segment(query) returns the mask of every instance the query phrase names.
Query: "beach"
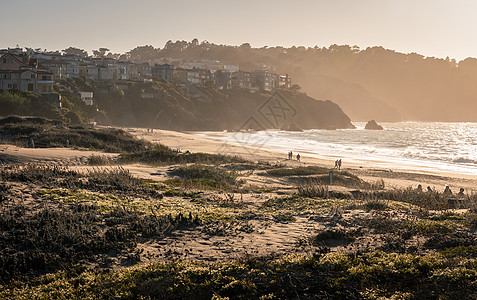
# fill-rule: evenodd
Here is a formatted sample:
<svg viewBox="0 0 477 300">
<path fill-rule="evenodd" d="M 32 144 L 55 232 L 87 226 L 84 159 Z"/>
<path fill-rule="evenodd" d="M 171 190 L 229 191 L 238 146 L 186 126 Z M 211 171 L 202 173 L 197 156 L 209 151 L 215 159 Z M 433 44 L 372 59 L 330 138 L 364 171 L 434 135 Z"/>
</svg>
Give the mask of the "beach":
<svg viewBox="0 0 477 300">
<path fill-rule="evenodd" d="M 253 162 L 264 162 L 276 165 L 292 167 L 305 166 L 318 166 L 334 170 L 335 160 L 310 156 L 305 153 L 301 153 L 301 161 L 287 159 L 287 152 L 267 149 L 266 145 L 249 145 L 236 142 L 224 142 L 209 136 L 204 136 L 203 132 L 183 132 L 154 129 L 153 131 L 145 128 L 123 128 L 128 132 L 140 139 L 162 144 L 179 151 L 184 152 L 222 154 L 237 156 Z M 353 173 L 368 182 L 375 182 L 382 179 L 387 189 L 411 187 L 415 188 L 420 184 L 424 189 L 428 186 L 437 191 L 443 191 L 447 185 L 453 190 L 458 191 L 463 187 L 468 194 L 477 191 L 477 175 L 432 169 L 432 164 L 427 164 L 425 169 L 409 165 L 405 168 L 392 168 L 392 162 L 386 165 L 379 161 L 353 159 L 353 161 L 343 161 L 342 169 Z M 23 148 L 10 145 L 0 145 L 0 153 L 11 157 L 20 162 L 34 162 L 58 164 L 78 168 L 91 168 L 84 165 L 92 155 L 105 156 L 113 158 L 119 155 L 115 153 L 109 153 L 61 148 Z M 123 165 L 134 174 L 142 178 L 157 180 L 164 180 L 165 175 L 158 172 L 158 168 L 140 164 Z"/>
<path fill-rule="evenodd" d="M 152 132 L 147 132 L 147 129 L 137 128 L 129 128 L 128 131 L 132 134 L 149 141 L 161 143 L 167 146 L 187 151 L 220 154 L 237 155 L 252 161 L 263 161 L 275 164 L 283 164 L 289 166 L 298 166 L 315 165 L 332 169 L 336 160 L 308 156 L 302 153 L 301 161 L 287 160 L 287 152 L 267 149 L 265 145 L 252 146 L 235 142 L 225 142 L 212 138 L 204 136 L 202 132 L 181 132 L 161 130 L 156 129 Z M 360 160 L 355 158 L 353 162 L 343 161 L 343 169 L 348 170 L 368 181 L 383 179 L 387 187 L 396 187 L 400 188 L 415 187 L 420 184 L 424 187 L 429 187 L 444 191 L 446 184 L 453 190 L 465 189 L 469 192 L 477 190 L 477 175 L 466 174 L 436 169 L 432 170 L 432 164 L 427 163 L 425 168 L 408 165 L 407 168 L 394 169 L 392 163 L 383 166 L 382 161 Z"/>
</svg>

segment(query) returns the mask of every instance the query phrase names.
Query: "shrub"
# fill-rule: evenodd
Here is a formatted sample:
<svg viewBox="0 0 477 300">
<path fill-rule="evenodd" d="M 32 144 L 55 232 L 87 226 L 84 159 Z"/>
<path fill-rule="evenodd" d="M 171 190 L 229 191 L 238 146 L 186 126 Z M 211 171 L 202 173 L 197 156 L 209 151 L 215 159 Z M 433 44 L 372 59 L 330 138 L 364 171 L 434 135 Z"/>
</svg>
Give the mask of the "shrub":
<svg viewBox="0 0 477 300">
<path fill-rule="evenodd" d="M 236 185 L 240 182 L 237 181 L 238 173 L 233 171 L 227 171 L 219 167 L 208 166 L 202 165 L 192 165 L 190 166 L 181 166 L 177 167 L 170 171 L 170 174 L 173 175 L 178 176 L 184 179 L 193 180 L 199 179 L 204 180 L 211 180 L 221 184 L 230 185 Z"/>
<path fill-rule="evenodd" d="M 140 163 L 154 165 L 175 164 L 192 163 L 213 164 L 236 163 L 248 162 L 240 157 L 217 154 L 199 153 L 178 153 L 167 147 L 162 145 L 157 145 L 154 149 L 142 151 L 134 153 L 120 154 L 119 161 L 123 163 Z"/>
</svg>

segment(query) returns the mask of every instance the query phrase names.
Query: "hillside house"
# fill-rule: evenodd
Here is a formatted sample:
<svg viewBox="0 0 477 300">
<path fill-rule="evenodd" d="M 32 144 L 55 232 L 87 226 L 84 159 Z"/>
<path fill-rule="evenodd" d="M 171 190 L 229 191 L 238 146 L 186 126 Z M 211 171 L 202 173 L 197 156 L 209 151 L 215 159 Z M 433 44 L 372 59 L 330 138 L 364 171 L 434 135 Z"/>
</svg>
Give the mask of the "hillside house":
<svg viewBox="0 0 477 300">
<path fill-rule="evenodd" d="M 155 79 L 163 79 L 168 81 L 172 81 L 173 79 L 174 70 L 174 66 L 167 64 L 155 64 L 152 68 L 151 66 L 152 77 Z"/>
<path fill-rule="evenodd" d="M 88 92 L 80 91 L 79 93 L 81 98 L 86 105 L 93 105 L 94 103 L 93 92 Z"/>
<path fill-rule="evenodd" d="M 228 72 L 220 70 L 213 73 L 213 81 L 214 79 L 216 89 L 221 90 L 227 90 L 232 88 L 232 74 Z"/>
<path fill-rule="evenodd" d="M 40 69 L 36 60 L 32 60 L 27 56 L 19 56 L 11 53 L 7 53 L 0 57 L 0 90 L 4 91 L 16 89 L 22 91 L 28 91 L 36 93 L 50 93 L 53 91 L 54 75 L 46 70 Z"/>
<path fill-rule="evenodd" d="M 239 71 L 238 72 L 232 73 L 231 82 L 232 88 L 237 89 L 243 89 L 250 90 L 252 86 L 251 76 L 251 72 Z"/>
</svg>

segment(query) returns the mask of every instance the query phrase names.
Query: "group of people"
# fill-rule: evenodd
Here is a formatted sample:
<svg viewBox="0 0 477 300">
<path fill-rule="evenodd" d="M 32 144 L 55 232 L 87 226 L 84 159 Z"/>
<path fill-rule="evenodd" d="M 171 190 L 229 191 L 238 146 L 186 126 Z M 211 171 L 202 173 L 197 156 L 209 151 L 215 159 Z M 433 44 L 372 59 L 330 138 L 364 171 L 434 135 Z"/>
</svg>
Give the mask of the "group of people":
<svg viewBox="0 0 477 300">
<path fill-rule="evenodd" d="M 334 169 L 336 169 L 340 170 L 341 168 L 342 163 L 341 159 L 337 160 L 336 159 Z"/>
<path fill-rule="evenodd" d="M 444 195 L 453 195 L 453 194 L 449 186 L 447 184 L 443 192 Z M 460 188 L 459 193 L 455 194 L 460 197 L 464 197 L 465 196 L 464 191 L 465 191 L 464 188 Z M 423 190 L 422 186 L 423 185 L 419 184 L 416 189 L 418 192 L 422 192 Z M 427 186 L 427 192 L 436 192 L 429 186 Z"/>
<path fill-rule="evenodd" d="M 288 153 L 288 160 L 292 160 L 293 158 L 293 152 L 291 151 L 289 152 Z M 300 154 L 298 154 L 296 155 L 297 161 L 300 161 L 300 156 L 301 158 Z"/>
</svg>

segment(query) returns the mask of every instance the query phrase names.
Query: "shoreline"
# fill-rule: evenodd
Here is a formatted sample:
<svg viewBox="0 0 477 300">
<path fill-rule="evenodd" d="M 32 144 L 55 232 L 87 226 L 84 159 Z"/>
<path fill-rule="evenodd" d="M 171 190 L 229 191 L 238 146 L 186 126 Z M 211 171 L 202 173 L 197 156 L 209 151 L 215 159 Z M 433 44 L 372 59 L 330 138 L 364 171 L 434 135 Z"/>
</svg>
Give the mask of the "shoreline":
<svg viewBox="0 0 477 300">
<path fill-rule="evenodd" d="M 272 150 L 265 147 L 254 147 L 237 143 L 227 143 L 205 137 L 195 132 L 183 132 L 155 129 L 152 133 L 146 128 L 137 128 L 125 127 L 123 129 L 141 139 L 159 143 L 172 148 L 179 148 L 184 151 L 234 155 L 242 157 L 253 162 L 262 162 L 289 167 L 308 166 L 318 166 L 333 169 L 335 160 L 309 156 L 301 152 L 302 160 L 299 162 L 295 160 L 287 160 L 287 151 Z M 416 167 L 412 168 L 391 168 L 387 165 L 380 165 L 380 161 L 353 161 L 343 160 L 342 170 L 350 171 L 364 180 L 370 182 L 384 181 L 386 188 L 406 188 L 411 187 L 416 188 L 420 183 L 424 189 L 428 186 L 441 193 L 447 185 L 456 193 L 461 188 L 465 189 L 466 193 L 477 193 L 477 176 L 439 170 L 432 170 L 432 164 L 425 169 Z M 20 161 L 34 162 L 61 163 L 65 165 L 77 166 L 83 164 L 92 155 L 116 156 L 118 153 L 110 153 L 69 149 L 65 148 L 22 148 L 1 144 L 0 148 L 1 154 L 9 155 Z M 131 170 L 133 174 L 155 180 L 164 179 L 155 175 L 155 167 L 137 164 L 124 166 Z"/>
<path fill-rule="evenodd" d="M 149 132 L 144 128 L 124 128 L 130 133 L 148 141 L 161 143 L 169 147 L 179 148 L 185 151 L 235 155 L 241 156 L 252 161 L 262 161 L 272 163 L 281 164 L 292 167 L 311 165 L 332 168 L 334 167 L 334 160 L 303 155 L 301 162 L 287 160 L 287 153 L 277 150 L 271 150 L 264 147 L 253 147 L 246 145 L 235 143 L 229 143 L 208 138 L 201 135 L 197 132 L 181 132 L 155 129 L 153 133 Z M 430 165 L 428 169 L 418 168 L 390 168 L 387 166 L 381 166 L 379 161 L 366 161 L 354 162 L 343 161 L 343 165 L 342 169 L 354 172 L 365 180 L 370 181 L 384 180 L 387 186 L 405 188 L 411 186 L 416 187 L 419 183 L 424 187 L 429 186 L 434 188 L 439 191 L 444 189 L 447 184 L 453 190 L 458 191 L 462 186 L 469 192 L 477 191 L 477 175 L 463 174 L 455 172 L 438 170 L 432 170 Z"/>
</svg>

